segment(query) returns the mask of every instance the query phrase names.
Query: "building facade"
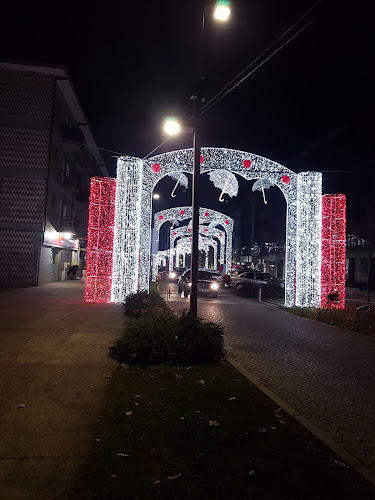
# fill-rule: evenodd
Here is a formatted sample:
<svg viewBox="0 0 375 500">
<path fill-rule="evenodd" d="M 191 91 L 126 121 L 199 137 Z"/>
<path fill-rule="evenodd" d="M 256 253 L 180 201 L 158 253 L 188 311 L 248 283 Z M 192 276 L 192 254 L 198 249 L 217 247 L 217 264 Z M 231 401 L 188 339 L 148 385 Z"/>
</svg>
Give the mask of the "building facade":
<svg viewBox="0 0 375 500">
<path fill-rule="evenodd" d="M 93 136 L 67 73 L 64 69 L 6 62 L 0 62 L 0 287 L 22 287 L 35 286 L 65 279 L 68 267 L 76 262 L 84 268 L 87 231 L 90 179 L 94 176 L 108 176 L 103 160 L 97 149 Z"/>
</svg>

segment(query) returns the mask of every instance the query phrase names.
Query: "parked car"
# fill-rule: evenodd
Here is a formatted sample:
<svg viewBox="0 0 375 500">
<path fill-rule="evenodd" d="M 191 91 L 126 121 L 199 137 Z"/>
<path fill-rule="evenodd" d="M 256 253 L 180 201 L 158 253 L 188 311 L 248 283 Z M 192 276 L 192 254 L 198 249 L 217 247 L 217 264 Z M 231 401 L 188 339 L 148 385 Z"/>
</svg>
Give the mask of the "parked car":
<svg viewBox="0 0 375 500">
<path fill-rule="evenodd" d="M 198 293 L 206 294 L 214 298 L 218 298 L 219 283 L 212 274 L 212 273 L 208 271 L 204 271 L 198 270 L 198 282 L 197 286 L 198 290 Z M 178 289 L 179 293 L 184 293 L 185 297 L 189 295 L 190 291 L 191 284 L 190 277 L 190 269 L 183 273 L 180 277 L 178 281 Z"/>
<path fill-rule="evenodd" d="M 180 268 L 176 268 L 168 274 L 168 281 L 171 282 L 178 282 L 178 281 L 180 277 L 186 270 L 186 268 L 182 267 Z"/>
<path fill-rule="evenodd" d="M 286 284 L 281 280 L 269 274 L 258 271 L 252 270 L 236 275 L 236 274 L 232 276 L 232 285 L 238 290 L 242 288 L 247 285 L 248 286 L 260 287 L 265 289 L 274 290 L 284 290 Z"/>
</svg>

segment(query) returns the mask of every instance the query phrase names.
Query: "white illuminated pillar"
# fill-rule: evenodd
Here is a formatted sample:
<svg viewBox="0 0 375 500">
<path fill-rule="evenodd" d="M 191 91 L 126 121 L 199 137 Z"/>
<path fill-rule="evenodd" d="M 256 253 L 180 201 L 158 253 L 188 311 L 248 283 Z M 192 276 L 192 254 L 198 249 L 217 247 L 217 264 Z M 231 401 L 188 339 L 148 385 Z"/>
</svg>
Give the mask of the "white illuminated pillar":
<svg viewBox="0 0 375 500">
<path fill-rule="evenodd" d="M 322 200 L 322 174 L 319 172 L 303 172 L 298 174 L 297 179 L 297 228 L 296 251 L 296 294 L 295 305 L 303 307 L 319 307 L 320 303 L 321 287 L 321 222 Z"/>
<path fill-rule="evenodd" d="M 122 157 L 118 159 L 117 172 L 116 206 L 114 240 L 113 263 L 112 289 L 111 300 L 117 302 L 123 302 L 126 296 L 137 291 L 139 284 L 140 253 L 141 209 L 141 197 L 143 169 L 143 163 L 141 159 L 130 157 Z M 149 260 L 147 266 L 147 274 L 149 271 Z"/>
</svg>

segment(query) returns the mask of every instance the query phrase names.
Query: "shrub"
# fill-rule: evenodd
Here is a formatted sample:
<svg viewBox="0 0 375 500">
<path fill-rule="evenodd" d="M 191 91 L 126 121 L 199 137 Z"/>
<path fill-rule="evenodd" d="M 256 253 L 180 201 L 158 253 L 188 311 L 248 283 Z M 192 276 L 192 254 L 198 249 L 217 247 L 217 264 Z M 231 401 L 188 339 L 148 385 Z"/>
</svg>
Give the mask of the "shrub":
<svg viewBox="0 0 375 500">
<path fill-rule="evenodd" d="M 163 298 L 155 291 L 151 291 L 149 294 L 146 290 L 129 295 L 125 300 L 124 307 L 124 314 L 134 318 L 137 318 L 150 313 L 165 311 L 170 311 L 170 310 Z"/>
<path fill-rule="evenodd" d="M 109 356 L 121 364 L 140 365 L 161 364 L 165 363 L 174 364 L 188 364 L 192 363 L 203 364 L 214 360 L 223 354 L 223 329 L 221 325 L 201 320 L 184 313 L 178 315 L 171 312 L 161 311 L 141 317 L 130 322 L 121 336 L 110 349 Z"/>
</svg>

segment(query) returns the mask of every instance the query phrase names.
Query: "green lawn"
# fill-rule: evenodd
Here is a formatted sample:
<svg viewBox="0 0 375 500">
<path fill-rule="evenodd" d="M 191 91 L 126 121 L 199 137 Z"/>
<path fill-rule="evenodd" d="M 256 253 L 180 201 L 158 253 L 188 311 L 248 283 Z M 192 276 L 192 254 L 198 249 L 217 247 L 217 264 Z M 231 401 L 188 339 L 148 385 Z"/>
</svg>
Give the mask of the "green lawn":
<svg viewBox="0 0 375 500">
<path fill-rule="evenodd" d="M 265 498 L 342 499 L 375 498 L 375 490 L 293 419 L 286 414 L 223 359 L 217 363 L 204 366 L 131 368 L 119 367 L 110 380 L 107 398 L 107 409 L 97 445 L 97 458 L 92 470 L 89 487 L 91 498 L 110 499 L 120 498 L 127 499 L 238 499 Z"/>
</svg>

